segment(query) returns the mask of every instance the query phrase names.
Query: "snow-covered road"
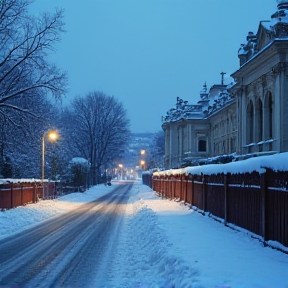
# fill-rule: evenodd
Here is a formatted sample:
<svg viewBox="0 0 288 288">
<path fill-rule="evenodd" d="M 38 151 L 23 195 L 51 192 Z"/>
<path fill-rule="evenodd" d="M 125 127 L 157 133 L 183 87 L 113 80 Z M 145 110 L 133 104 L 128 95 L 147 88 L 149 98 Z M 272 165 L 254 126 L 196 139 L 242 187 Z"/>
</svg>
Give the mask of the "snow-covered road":
<svg viewBox="0 0 288 288">
<path fill-rule="evenodd" d="M 94 283 L 96 288 L 102 285 L 101 279 L 103 274 L 102 271 L 106 271 L 105 263 L 109 263 L 113 252 L 111 248 L 116 241 L 117 244 L 118 230 L 121 228 L 122 220 L 125 214 L 125 206 L 129 198 L 129 194 L 132 184 L 124 184 L 118 186 L 111 192 L 92 202 L 81 205 L 76 209 L 59 216 L 46 221 L 41 224 L 29 229 L 25 230 L 14 236 L 4 238 L 0 240 L 0 253 L 1 257 L 0 268 L 0 285 L 16 285 L 22 287 L 87 287 Z"/>
<path fill-rule="evenodd" d="M 205 217 L 179 202 L 158 198 L 150 188 L 138 182 L 133 185 L 127 205 L 120 205 L 121 209 L 117 214 L 122 220 L 119 230 L 108 237 L 113 240 L 105 246 L 109 256 L 102 258 L 100 266 L 94 266 L 85 252 L 81 266 L 89 266 L 86 271 L 90 271 L 85 286 L 80 278 L 79 283 L 70 283 L 69 287 L 108 288 L 161 288 L 177 287 L 210 288 L 261 288 L 288 288 L 288 255 L 268 247 L 264 247 L 263 244 L 246 233 L 230 229 L 209 217 Z M 98 186 L 94 187 L 84 193 L 74 193 L 55 200 L 48 200 L 0 213 L 0 239 L 5 240 L 10 235 L 14 236 L 17 231 L 33 227 L 37 223 L 41 222 L 45 219 L 62 214 L 67 211 L 78 209 L 81 204 L 91 201 L 108 193 L 120 183 L 113 183 L 112 187 Z M 84 242 L 78 241 L 78 254 L 85 250 Z M 52 275 L 52 269 L 47 269 L 46 278 Z M 68 267 L 72 276 L 76 271 Z M 69 263 L 69 252 L 64 256 Z"/>
</svg>

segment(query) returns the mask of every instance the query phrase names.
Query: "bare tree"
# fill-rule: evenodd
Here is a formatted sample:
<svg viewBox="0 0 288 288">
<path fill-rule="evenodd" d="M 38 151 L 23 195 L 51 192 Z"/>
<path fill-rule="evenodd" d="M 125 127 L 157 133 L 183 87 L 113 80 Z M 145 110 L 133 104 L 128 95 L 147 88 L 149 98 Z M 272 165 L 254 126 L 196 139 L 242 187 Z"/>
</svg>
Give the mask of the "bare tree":
<svg viewBox="0 0 288 288">
<path fill-rule="evenodd" d="M 81 157 L 83 157 L 89 160 L 91 164 L 91 172 L 92 184 L 97 184 L 101 172 L 101 168 L 106 167 L 122 151 L 127 142 L 130 135 L 129 126 L 129 121 L 127 118 L 126 111 L 123 107 L 123 105 L 112 96 L 108 96 L 101 92 L 92 92 L 83 97 L 79 96 L 72 101 L 72 109 L 68 116 L 70 120 L 69 125 L 70 132 L 65 135 L 70 137 L 71 141 Z"/>
<path fill-rule="evenodd" d="M 46 99 L 44 95 L 34 96 L 11 100 L 11 104 L 32 113 L 22 113 L 21 111 L 12 109 L 5 112 L 9 115 L 9 120 L 0 113 L 0 130 L 1 134 L 0 141 L 0 174 L 4 177 L 29 177 L 40 178 L 41 174 L 41 137 L 46 129 L 57 126 L 57 122 L 59 111 L 51 102 Z M 37 113 L 41 114 L 41 117 L 33 117 L 33 110 L 37 110 Z M 5 172 L 5 168 L 9 167 L 9 173 Z M 17 122 L 17 126 L 13 124 Z M 49 157 L 46 158 L 48 161 Z"/>
<path fill-rule="evenodd" d="M 54 65 L 48 62 L 48 55 L 53 49 L 53 45 L 61 39 L 60 35 L 63 31 L 64 24 L 62 20 L 63 16 L 63 10 L 56 10 L 54 14 L 44 13 L 38 18 L 29 15 L 27 7 L 32 3 L 28 0 L 2 0 L 0 3 L 0 98 L 0 113 L 4 117 L 13 122 L 7 110 L 11 109 L 27 113 L 37 114 L 37 111 L 29 111 L 22 107 L 13 104 L 13 100 L 34 95 L 46 95 L 50 92 L 56 99 L 60 99 L 66 90 L 67 80 L 66 74 L 62 72 Z"/>
<path fill-rule="evenodd" d="M 149 160 L 148 167 L 149 169 L 158 168 L 163 168 L 163 164 L 165 151 L 165 135 L 163 130 L 157 131 L 154 135 L 152 143 L 149 148 Z"/>
</svg>

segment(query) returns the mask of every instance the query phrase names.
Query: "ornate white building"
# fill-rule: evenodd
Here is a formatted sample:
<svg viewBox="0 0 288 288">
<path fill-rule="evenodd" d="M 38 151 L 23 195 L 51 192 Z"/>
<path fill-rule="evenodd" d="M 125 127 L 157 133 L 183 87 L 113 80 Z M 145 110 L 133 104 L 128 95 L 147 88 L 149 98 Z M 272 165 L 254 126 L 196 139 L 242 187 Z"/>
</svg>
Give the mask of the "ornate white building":
<svg viewBox="0 0 288 288">
<path fill-rule="evenodd" d="M 278 1 L 278 11 L 272 15 L 270 21 L 261 21 L 256 36 L 250 31 L 247 37 L 247 43 L 242 45 L 238 52 L 240 63 L 240 68 L 235 72 L 231 76 L 235 79 L 236 83 L 230 91 L 235 96 L 239 110 L 238 117 L 238 137 L 237 154 L 253 153 L 267 151 L 274 151 L 281 152 L 288 151 L 288 79 L 288 1 Z"/>
<path fill-rule="evenodd" d="M 272 15 L 270 21 L 261 21 L 256 35 L 249 31 L 246 44 L 242 44 L 238 52 L 240 63 L 240 68 L 230 76 L 235 80 L 228 84 L 224 82 L 223 72 L 221 84 L 212 86 L 208 92 L 205 84 L 200 95 L 200 99 L 195 105 L 191 105 L 177 97 L 176 107 L 169 110 L 163 120 L 162 127 L 165 133 L 165 168 L 178 167 L 189 161 L 189 163 L 217 156 L 235 153 L 239 156 L 250 154 L 257 155 L 265 153 L 271 153 L 288 151 L 288 10 L 288 0 L 277 0 L 277 12 Z"/>
</svg>

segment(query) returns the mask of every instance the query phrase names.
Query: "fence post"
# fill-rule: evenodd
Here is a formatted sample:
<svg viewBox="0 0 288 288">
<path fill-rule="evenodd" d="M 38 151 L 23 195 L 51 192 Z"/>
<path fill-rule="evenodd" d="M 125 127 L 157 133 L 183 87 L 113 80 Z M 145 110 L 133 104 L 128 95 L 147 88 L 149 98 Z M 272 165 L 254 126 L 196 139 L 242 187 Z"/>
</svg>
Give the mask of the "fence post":
<svg viewBox="0 0 288 288">
<path fill-rule="evenodd" d="M 11 196 L 11 207 L 9 208 L 13 208 L 14 206 L 14 202 L 13 187 L 13 183 L 10 183 L 11 187 L 11 188 L 10 192 L 11 190 L 10 194 L 11 192 L 10 198 Z"/>
<path fill-rule="evenodd" d="M 261 174 L 260 175 L 260 181 L 261 199 L 261 232 L 264 242 L 268 240 L 267 238 L 266 223 L 266 192 L 267 188 L 266 177 L 266 172 Z"/>
<path fill-rule="evenodd" d="M 193 207 L 194 193 L 194 175 L 192 175 L 192 181 L 191 188 L 192 186 L 191 193 L 191 207 Z"/>
<path fill-rule="evenodd" d="M 228 174 L 224 174 L 224 225 L 227 226 L 228 218 L 228 181 L 227 177 L 228 179 Z"/>
<path fill-rule="evenodd" d="M 176 187 L 176 183 L 175 178 L 171 178 L 173 179 L 172 184 L 173 198 L 174 199 L 175 198 L 175 194 L 177 193 L 175 193 Z"/>
<path fill-rule="evenodd" d="M 36 195 L 36 183 L 33 183 L 33 203 L 36 203 L 37 202 L 36 198 L 37 200 Z"/>
<path fill-rule="evenodd" d="M 164 198 L 167 198 L 167 188 L 166 190 L 168 176 L 166 176 L 164 177 L 163 186 L 163 190 Z"/>
<path fill-rule="evenodd" d="M 185 201 L 184 196 L 184 191 L 183 187 L 184 185 L 183 178 L 183 174 L 181 174 L 180 177 L 180 200 Z"/>
<path fill-rule="evenodd" d="M 187 203 L 187 197 L 188 183 L 188 176 L 184 174 L 183 174 L 185 181 L 185 194 L 184 199 L 185 197 L 184 202 Z"/>
<path fill-rule="evenodd" d="M 205 181 L 205 176 L 206 175 L 202 174 L 202 198 L 203 210 L 204 214 L 206 210 L 206 187 L 205 183 L 206 179 Z"/>
<path fill-rule="evenodd" d="M 21 190 L 20 194 L 21 192 L 20 196 L 21 194 L 21 206 L 23 206 L 23 183 L 20 184 L 21 189 L 20 192 Z"/>
</svg>

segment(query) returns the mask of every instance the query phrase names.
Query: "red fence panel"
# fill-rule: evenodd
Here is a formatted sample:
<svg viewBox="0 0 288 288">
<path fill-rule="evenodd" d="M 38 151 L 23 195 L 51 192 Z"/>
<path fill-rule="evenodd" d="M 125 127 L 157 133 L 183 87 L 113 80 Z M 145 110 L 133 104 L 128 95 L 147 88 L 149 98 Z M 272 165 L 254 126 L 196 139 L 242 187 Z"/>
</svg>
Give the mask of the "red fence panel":
<svg viewBox="0 0 288 288">
<path fill-rule="evenodd" d="M 186 202 L 186 198 L 187 186 L 187 182 L 184 176 L 182 174 L 181 181 L 181 190 L 180 197 L 181 201 L 182 201 Z"/>
<path fill-rule="evenodd" d="M 160 181 L 158 177 L 154 176 L 153 175 L 152 182 L 152 188 L 155 192 L 159 193 L 160 191 L 160 183 L 159 183 Z"/>
<path fill-rule="evenodd" d="M 286 192 L 268 189 L 267 196 L 267 203 L 268 201 L 267 210 L 267 235 L 267 240 L 273 240 L 278 241 L 284 245 L 288 247 L 288 193 Z"/>
<path fill-rule="evenodd" d="M 0 209 L 8 209 L 24 205 L 28 203 L 35 203 L 39 198 L 46 199 L 51 198 L 55 198 L 56 196 L 55 182 L 44 182 L 44 187 L 41 182 L 23 182 L 19 183 L 0 184 Z"/>
<path fill-rule="evenodd" d="M 266 176 L 266 186 L 267 184 L 266 197 L 266 240 L 271 240 L 278 241 L 288 248 L 288 183 L 288 171 L 280 171 L 276 172 L 269 169 L 267 169 Z"/>
<path fill-rule="evenodd" d="M 227 221 L 238 226 L 248 230 L 256 234 L 260 235 L 262 234 L 261 221 L 262 216 L 261 205 L 261 196 L 260 175 L 256 172 L 252 172 L 254 173 L 236 174 L 230 175 L 229 179 L 228 188 L 228 197 L 227 201 L 228 205 L 227 217 Z"/>
<path fill-rule="evenodd" d="M 257 172 L 240 174 L 197 175 L 179 175 L 168 178 L 165 176 L 161 176 L 161 183 L 166 179 L 167 186 L 161 185 L 161 190 L 165 193 L 165 188 L 169 198 L 178 198 L 196 207 L 201 210 L 209 212 L 215 216 L 224 219 L 225 224 L 230 223 L 263 237 L 265 241 L 272 240 L 277 241 L 288 248 L 288 171 L 280 172 L 267 169 L 267 173 L 261 174 Z M 160 179 L 153 179 L 153 185 L 157 188 Z"/>
<path fill-rule="evenodd" d="M 163 193 L 164 197 L 169 197 L 169 179 L 165 178 L 167 179 L 163 179 Z"/>
<path fill-rule="evenodd" d="M 190 173 L 187 177 L 187 201 L 186 199 L 187 203 L 189 203 L 191 206 L 193 203 L 193 196 L 192 198 L 193 192 L 193 177 Z"/>
<path fill-rule="evenodd" d="M 172 199 L 176 198 L 176 181 L 177 181 L 176 177 L 172 177 L 171 180 L 170 187 L 171 191 Z"/>
<path fill-rule="evenodd" d="M 204 183 L 202 177 L 203 176 L 195 175 L 194 179 L 193 192 L 193 205 L 202 210 L 204 210 L 203 194 L 204 188 Z"/>
<path fill-rule="evenodd" d="M 31 203 L 35 202 L 34 197 L 34 185 L 32 185 L 29 183 L 24 183 L 21 185 L 23 198 L 22 199 L 23 203 Z"/>
<path fill-rule="evenodd" d="M 3 184 L 1 185 L 0 186 L 0 208 L 4 209 L 8 209 L 13 207 L 12 205 L 12 201 L 11 197 L 12 193 L 11 194 L 12 188 L 12 184 Z"/>
<path fill-rule="evenodd" d="M 160 182 L 160 189 L 168 198 L 178 198 L 202 210 L 207 211 L 216 216 L 225 220 L 225 223 L 230 223 L 248 230 L 256 234 L 263 236 L 265 240 L 275 240 L 288 248 L 288 171 L 282 172 L 277 172 L 267 169 L 266 174 L 260 174 L 256 172 L 243 174 L 214 175 L 204 176 L 195 175 L 183 176 L 174 176 L 169 178 L 165 177 L 154 179 L 153 182 L 155 189 L 159 189 Z M 9 186 L 7 190 L 2 192 L 9 194 Z M 9 206 L 9 201 L 7 201 L 5 206 Z"/>
<path fill-rule="evenodd" d="M 167 184 L 168 196 L 170 199 L 173 199 L 173 188 L 172 190 L 173 179 L 174 178 L 170 177 L 167 179 L 169 180 Z"/>
<path fill-rule="evenodd" d="M 261 198 L 260 187 L 245 187 L 233 186 L 229 185 L 228 207 L 228 222 L 248 230 L 256 234 L 261 235 Z"/>
<path fill-rule="evenodd" d="M 175 198 L 180 199 L 181 199 L 182 188 L 181 177 L 177 176 L 174 181 L 175 181 Z"/>
<path fill-rule="evenodd" d="M 23 193 L 22 188 L 20 183 L 15 183 L 17 184 L 13 184 L 12 199 L 12 207 L 16 207 L 21 206 L 24 204 L 23 201 Z"/>
<path fill-rule="evenodd" d="M 225 207 L 224 202 L 225 204 L 224 182 L 224 174 L 219 174 L 221 175 L 213 175 L 205 176 L 205 183 L 206 191 L 205 189 L 206 194 L 205 201 L 205 210 L 209 212 L 215 216 L 224 219 L 225 217 Z"/>
</svg>

